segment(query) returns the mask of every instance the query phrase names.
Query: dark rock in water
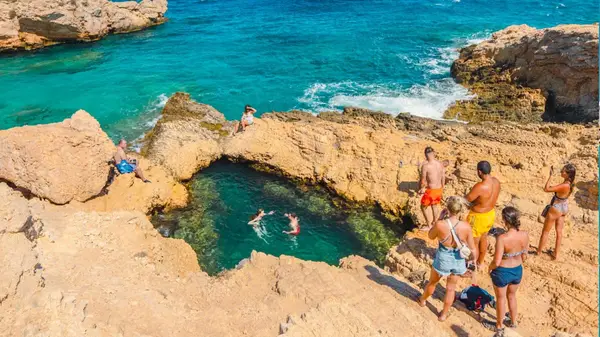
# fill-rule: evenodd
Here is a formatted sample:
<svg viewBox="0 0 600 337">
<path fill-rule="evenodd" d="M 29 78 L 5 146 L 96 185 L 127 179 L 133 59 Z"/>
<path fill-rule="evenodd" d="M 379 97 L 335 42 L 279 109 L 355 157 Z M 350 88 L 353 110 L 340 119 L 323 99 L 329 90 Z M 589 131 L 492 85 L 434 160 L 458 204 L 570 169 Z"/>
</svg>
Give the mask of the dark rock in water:
<svg viewBox="0 0 600 337">
<path fill-rule="evenodd" d="M 172 236 L 174 231 L 173 228 L 174 227 L 166 226 L 161 226 L 157 228 L 157 231 L 164 237 L 170 237 Z"/>
</svg>

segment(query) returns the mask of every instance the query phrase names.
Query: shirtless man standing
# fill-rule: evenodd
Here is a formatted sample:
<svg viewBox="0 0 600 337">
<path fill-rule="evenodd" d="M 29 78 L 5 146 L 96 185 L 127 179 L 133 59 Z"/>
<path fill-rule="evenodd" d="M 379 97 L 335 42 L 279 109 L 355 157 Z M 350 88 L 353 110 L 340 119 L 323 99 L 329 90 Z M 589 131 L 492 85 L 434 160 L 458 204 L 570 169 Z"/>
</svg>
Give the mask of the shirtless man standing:
<svg viewBox="0 0 600 337">
<path fill-rule="evenodd" d="M 491 176 L 491 166 L 489 162 L 485 161 L 480 161 L 477 165 L 477 172 L 481 181 L 475 184 L 466 197 L 467 201 L 471 203 L 470 211 L 467 217 L 467 221 L 471 226 L 475 243 L 475 247 L 478 252 L 475 256 L 478 256 L 477 263 L 478 268 L 483 264 L 485 257 L 488 243 L 487 238 L 487 234 L 494 224 L 495 218 L 495 207 L 500 191 L 500 181 L 496 178 Z"/>
<path fill-rule="evenodd" d="M 150 183 L 150 181 L 145 178 L 141 169 L 137 164 L 136 160 L 127 157 L 125 150 L 127 147 L 127 142 L 123 139 L 121 139 L 118 144 L 114 156 L 115 165 L 119 173 L 123 174 L 130 173 L 134 172 L 144 183 Z"/>
<path fill-rule="evenodd" d="M 422 194 L 421 203 L 421 208 L 425 217 L 427 224 L 422 230 L 429 230 L 435 223 L 440 213 L 439 205 L 441 201 L 445 182 L 445 177 L 444 166 L 441 162 L 437 160 L 434 150 L 430 147 L 426 147 L 425 152 L 426 161 L 421 165 L 420 172 L 420 187 L 419 194 Z"/>
</svg>

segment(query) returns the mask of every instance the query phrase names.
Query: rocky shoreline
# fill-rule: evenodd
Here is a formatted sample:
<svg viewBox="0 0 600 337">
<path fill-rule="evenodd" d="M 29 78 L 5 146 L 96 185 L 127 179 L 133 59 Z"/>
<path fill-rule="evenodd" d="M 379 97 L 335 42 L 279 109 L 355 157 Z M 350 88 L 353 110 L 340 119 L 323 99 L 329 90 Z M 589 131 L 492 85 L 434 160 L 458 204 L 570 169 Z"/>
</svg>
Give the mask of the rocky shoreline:
<svg viewBox="0 0 600 337">
<path fill-rule="evenodd" d="M 447 194 L 462 194 L 475 181 L 474 164 L 481 159 L 490 159 L 503 188 L 498 207 L 510 204 L 521 208 L 532 236 L 540 233 L 535 218 L 548 198 L 536 186 L 541 185 L 548 166 L 569 160 L 577 165 L 580 173 L 569 222 L 564 261 L 551 263 L 543 256 L 526 263 L 526 290 L 522 292 L 524 313 L 520 328 L 510 334 L 551 336 L 557 330 L 597 335 L 597 309 L 593 309 L 598 287 L 597 221 L 598 217 L 597 136 L 600 128 L 576 125 L 502 123 L 469 125 L 436 121 L 401 115 L 395 118 L 381 113 L 349 108 L 342 114 L 311 115 L 299 112 L 265 114 L 241 135 L 229 136 L 230 124 L 214 108 L 191 101 L 189 95 L 178 93 L 167 102 L 163 118 L 145 140 L 140 161 L 152 184 L 145 184 L 131 175 L 117 175 L 107 190 L 95 178 L 107 180 L 112 143 L 90 115 L 82 111 L 61 123 L 0 131 L 7 150 L 0 158 L 11 158 L 11 152 L 20 154 L 2 165 L 0 191 L 3 197 L 0 256 L 8 267 L 0 280 L 3 285 L 0 320 L 8 336 L 28 331 L 58 335 L 134 335 L 149 332 L 174 335 L 237 336 L 241 335 L 330 336 L 357 329 L 361 336 L 454 336 L 453 326 L 478 335 L 490 333 L 465 312 L 457 309 L 449 324 L 422 324 L 436 317 L 413 302 L 434 251 L 420 233 L 411 233 L 387 255 L 386 267 L 394 276 L 361 258 L 350 257 L 341 261 L 340 268 L 283 256 L 278 259 L 256 252 L 244 266 L 213 279 L 200 271 L 193 250 L 181 240 L 162 238 L 144 216 L 155 209 L 181 207 L 187 203 L 187 193 L 182 181 L 220 157 L 251 163 L 257 168 L 274 168 L 284 177 L 322 184 L 352 202 L 375 203 L 391 214 L 411 216 L 421 222 L 415 190 L 418 165 L 424 145 L 433 145 L 443 158 L 451 161 Z M 81 170 L 83 175 L 61 174 L 60 153 L 97 169 Z M 92 258 L 94 262 L 89 273 L 80 273 Z M 10 322 L 9 317 L 22 317 Z M 376 308 L 396 308 L 391 311 Z"/>
<path fill-rule="evenodd" d="M 546 121 L 580 123 L 598 121 L 598 24 L 589 25 L 564 25 L 538 30 L 527 25 L 511 26 L 493 34 L 491 39 L 462 49 L 459 58 L 452 65 L 451 72 L 456 81 L 466 87 L 478 96 L 474 99 L 459 102 L 445 112 L 445 118 L 458 118 L 470 121 L 482 121 L 509 120 L 522 123 Z"/>
<path fill-rule="evenodd" d="M 117 34 L 137 31 L 166 22 L 164 15 L 167 10 L 167 0 L 152 0 L 115 2 L 108 0 L 75 0 L 63 3 L 49 0 L 33 0 L 29 1 L 0 1 L 0 53 L 27 50 L 32 50 L 63 43 L 78 42 L 86 42 L 98 40 L 109 34 Z"/>
<path fill-rule="evenodd" d="M 399 336 L 421 336 L 492 335 L 471 314 L 458 305 L 447 322 L 439 324 L 434 317 L 442 302 L 434 295 L 430 308 L 420 308 L 415 301 L 435 251 L 433 243 L 417 232 L 410 233 L 387 254 L 385 270 L 358 256 L 341 259 L 339 267 L 284 256 L 275 257 L 255 252 L 237 268 L 212 278 L 200 270 L 193 248 L 181 240 L 161 237 L 147 218 L 154 211 L 184 207 L 189 200 L 185 184 L 195 173 L 222 158 L 307 183 L 322 185 L 349 202 L 377 204 L 391 216 L 410 216 L 416 224 L 422 222 L 416 183 L 425 145 L 434 147 L 441 158 L 449 160 L 446 195 L 463 194 L 477 181 L 475 166 L 479 160 L 489 160 L 502 187 L 497 210 L 511 204 L 523 212 L 523 227 L 537 238 L 542 226 L 535 221 L 549 198 L 541 189 L 549 167 L 571 162 L 577 166 L 578 174 L 565 230 L 563 259 L 552 263 L 547 256 L 530 257 L 525 265 L 525 277 L 519 299 L 522 316 L 518 330 L 508 330 L 507 336 L 598 336 L 598 139 L 600 127 L 591 124 L 579 125 L 533 122 L 524 124 L 498 120 L 468 124 L 346 108 L 344 112 L 315 115 L 300 111 L 264 114 L 242 133 L 232 136 L 232 123 L 213 107 L 192 101 L 187 93 L 177 93 L 169 99 L 155 128 L 144 137 L 141 154 L 135 154 L 151 184 L 146 184 L 129 174 L 115 175 L 110 163 L 114 145 L 91 114 L 80 110 L 64 122 L 0 130 L 0 234 L 0 260 L 4 269 L 0 279 L 0 336 Z M 481 271 L 482 286 L 491 288 L 485 272 Z"/>
</svg>

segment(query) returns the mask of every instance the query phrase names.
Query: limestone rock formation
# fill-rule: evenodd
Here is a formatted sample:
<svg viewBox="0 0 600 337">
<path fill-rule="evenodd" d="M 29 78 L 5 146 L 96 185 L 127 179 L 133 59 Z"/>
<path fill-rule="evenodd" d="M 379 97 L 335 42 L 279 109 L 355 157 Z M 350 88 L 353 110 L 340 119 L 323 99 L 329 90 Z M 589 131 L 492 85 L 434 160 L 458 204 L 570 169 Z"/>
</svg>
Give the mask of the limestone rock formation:
<svg viewBox="0 0 600 337">
<path fill-rule="evenodd" d="M 81 110 L 74 114 L 71 118 L 59 123 L 35 126 L 27 126 L 0 131 L 0 141 L 3 145 L 0 149 L 0 179 L 6 180 L 19 187 L 27 190 L 37 196 L 48 199 L 55 203 L 60 204 L 68 203 L 72 200 L 84 201 L 100 193 L 107 181 L 109 170 L 108 160 L 110 160 L 114 149 L 112 142 L 102 130 L 98 122 L 85 111 Z"/>
<path fill-rule="evenodd" d="M 340 269 L 320 262 L 309 262 L 285 256 L 278 258 L 254 252 L 242 267 L 212 279 L 199 270 L 195 254 L 183 241 L 161 237 L 141 212 L 81 212 L 35 199 L 27 200 L 12 194 L 13 201 L 26 207 L 31 217 L 41 225 L 40 235 L 29 238 L 22 232 L 8 233 L 0 231 L 0 260 L 3 264 L 3 272 L 0 278 L 0 301 L 2 308 L 0 315 L 0 336 L 144 336 L 278 336 L 284 323 L 288 325 L 287 336 L 307 336 L 309 331 L 314 335 L 325 336 L 419 336 L 450 337 L 456 327 L 480 334 L 485 332 L 481 326 L 458 323 L 455 327 L 435 322 L 433 313 L 418 306 L 412 299 L 417 292 L 414 288 L 359 257 L 345 258 Z M 0 196 L 13 193 L 0 184 Z"/>
<path fill-rule="evenodd" d="M 597 213 L 597 192 L 593 186 L 597 185 L 597 152 L 595 147 L 599 132 L 598 127 L 571 126 L 567 127 L 551 124 L 538 124 L 523 126 L 508 123 L 471 125 L 434 121 L 404 116 L 397 117 L 363 114 L 357 118 L 347 115 L 313 117 L 308 114 L 266 114 L 245 131 L 224 143 L 224 155 L 231 159 L 251 162 L 256 167 L 276 172 L 288 177 L 327 185 L 333 191 L 351 200 L 378 203 L 384 210 L 394 213 L 409 213 L 419 217 L 417 191 L 418 167 L 424 157 L 423 150 L 428 144 L 435 148 L 441 159 L 449 159 L 447 195 L 465 193 L 477 180 L 475 167 L 479 160 L 491 161 L 494 173 L 504 185 L 499 203 L 504 204 L 518 199 L 527 213 L 538 214 L 550 197 L 541 190 L 550 165 L 559 166 L 569 161 L 578 167 L 577 189 L 571 213 L 574 220 L 592 222 Z"/>
<path fill-rule="evenodd" d="M 592 25 L 562 25 L 551 28 L 537 30 L 526 25 L 511 26 L 494 34 L 491 39 L 463 49 L 458 60 L 452 65 L 452 74 L 457 81 L 473 91 L 478 96 L 474 100 L 459 102 L 448 110 L 444 116 L 476 121 L 485 120 L 510 120 L 528 122 L 543 119 L 547 121 L 565 121 L 575 123 L 584 123 L 598 120 L 598 24 Z"/>
<path fill-rule="evenodd" d="M 180 183 L 167 172 L 162 166 L 155 164 L 144 158 L 137 156 L 138 162 L 145 175 L 152 183 L 147 184 L 143 182 L 133 174 L 118 175 L 114 180 L 106 189 L 105 193 L 95 198 L 84 203 L 71 203 L 75 209 L 93 211 L 138 211 L 144 213 L 148 213 L 156 209 L 167 211 L 171 209 L 184 207 L 187 203 L 188 199 L 188 193 L 186 187 Z"/>
<path fill-rule="evenodd" d="M 226 122 L 225 118 L 222 113 L 208 105 L 198 103 L 190 99 L 189 93 L 175 93 L 167 102 L 162 112 L 162 116 L 155 127 L 146 137 L 142 151 L 150 159 L 168 169 L 177 179 L 184 180 L 190 179 L 193 174 L 206 167 L 221 156 L 222 149 L 219 143 L 222 138 L 229 135 L 232 131 L 230 123 Z"/>
<path fill-rule="evenodd" d="M 471 125 L 427 120 L 403 115 L 397 117 L 351 108 L 343 114 L 324 114 L 318 118 L 307 113 L 266 114 L 240 135 L 230 136 L 209 129 L 213 138 L 195 135 L 195 131 L 226 122 L 213 109 L 191 102 L 186 95 L 178 95 L 165 108 L 163 120 L 149 136 L 145 149 L 150 159 L 138 159 L 153 184 L 145 184 L 130 175 L 119 175 L 108 188 L 108 194 L 60 206 L 35 197 L 44 189 L 34 188 L 49 179 L 46 170 L 60 176 L 64 170 L 35 168 L 35 177 L 24 164 L 10 180 L 13 184 L 0 183 L 0 261 L 4 267 L 0 280 L 0 336 L 30 335 L 35 336 L 277 336 L 454 336 L 458 333 L 479 336 L 491 334 L 457 305 L 447 323 L 438 323 L 434 318 L 442 303 L 434 295 L 429 308 L 421 308 L 415 302 L 434 250 L 422 234 L 411 234 L 388 255 L 387 266 L 396 276 L 355 255 L 341 260 L 339 267 L 282 256 L 278 258 L 255 252 L 237 268 L 212 278 L 200 271 L 193 251 L 185 242 L 161 237 L 144 215 L 155 208 L 183 206 L 186 198 L 185 188 L 177 180 L 204 165 L 201 143 L 211 138 L 217 149 L 214 160 L 221 155 L 293 178 L 323 184 L 350 200 L 379 203 L 387 212 L 412 214 L 418 223 L 417 169 L 426 145 L 433 145 L 441 159 L 449 159 L 447 195 L 464 193 L 476 180 L 475 165 L 480 158 L 492 161 L 493 172 L 504 185 L 499 205 L 516 204 L 525 216 L 524 227 L 536 238 L 541 227 L 533 222 L 549 198 L 540 191 L 549 166 L 573 161 L 579 170 L 564 242 L 566 260 L 551 264 L 545 256 L 533 258 L 525 265 L 526 276 L 521 292 L 524 318 L 518 331 L 509 331 L 507 336 L 551 335 L 555 329 L 597 335 L 597 307 L 593 307 L 598 288 L 597 187 L 598 156 L 596 148 L 599 127 L 547 124 L 518 125 L 509 123 Z M 58 162 L 59 155 L 78 158 L 70 147 L 60 147 L 57 154 L 45 153 L 45 148 L 72 143 L 88 157 L 112 156 L 113 145 L 90 116 L 80 111 L 71 119 L 53 125 L 18 128 L 0 132 L 6 146 L 0 160 L 13 160 L 19 163 Z M 175 165 L 190 153 L 193 157 L 177 177 L 171 177 Z M 64 186 L 85 186 L 90 178 L 74 175 Z M 13 179 L 25 172 L 31 184 L 24 186 Z M 83 161 L 79 167 L 94 171 L 96 160 Z M 32 140 L 29 132 L 35 132 L 42 141 Z M 181 153 L 178 148 L 199 148 Z M 490 289 L 487 278 L 480 283 Z"/>
<path fill-rule="evenodd" d="M 110 33 L 125 33 L 139 30 L 162 23 L 166 20 L 163 16 L 167 9 L 167 0 L 152 0 L 115 2 L 108 0 L 81 0 L 63 1 L 41 0 L 15 0 L 0 2 L 0 51 L 29 50 L 63 42 L 82 41 L 91 41 L 99 39 Z"/>
</svg>

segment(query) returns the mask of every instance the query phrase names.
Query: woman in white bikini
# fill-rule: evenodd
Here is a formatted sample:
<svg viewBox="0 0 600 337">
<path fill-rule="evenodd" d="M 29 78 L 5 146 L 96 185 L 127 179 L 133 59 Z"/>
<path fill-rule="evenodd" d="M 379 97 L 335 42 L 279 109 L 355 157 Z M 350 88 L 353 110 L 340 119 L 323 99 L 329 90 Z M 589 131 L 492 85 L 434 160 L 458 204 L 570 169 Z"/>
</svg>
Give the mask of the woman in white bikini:
<svg viewBox="0 0 600 337">
<path fill-rule="evenodd" d="M 257 112 L 258 111 L 249 105 L 246 105 L 243 113 L 240 122 L 236 123 L 233 134 L 235 134 L 242 131 L 245 131 L 246 127 L 253 124 L 254 120 L 254 118 L 253 114 Z"/>
<path fill-rule="evenodd" d="M 562 232 L 564 225 L 565 217 L 568 212 L 568 199 L 573 191 L 574 182 L 576 173 L 576 169 L 574 165 L 569 163 L 564 166 L 561 171 L 561 175 L 563 182 L 557 185 L 550 186 L 550 180 L 554 172 L 553 166 L 550 169 L 550 173 L 544 188 L 544 192 L 552 192 L 554 195 L 549 205 L 542 215 L 545 216 L 544 226 L 536 254 L 541 253 L 548 240 L 548 236 L 553 226 L 556 228 L 556 241 L 554 250 L 550 255 L 554 261 L 558 258 L 559 251 L 562 238 Z"/>
</svg>

